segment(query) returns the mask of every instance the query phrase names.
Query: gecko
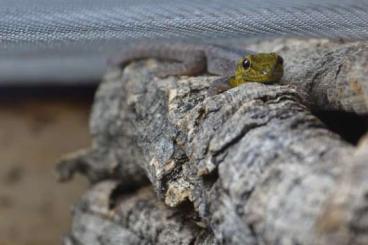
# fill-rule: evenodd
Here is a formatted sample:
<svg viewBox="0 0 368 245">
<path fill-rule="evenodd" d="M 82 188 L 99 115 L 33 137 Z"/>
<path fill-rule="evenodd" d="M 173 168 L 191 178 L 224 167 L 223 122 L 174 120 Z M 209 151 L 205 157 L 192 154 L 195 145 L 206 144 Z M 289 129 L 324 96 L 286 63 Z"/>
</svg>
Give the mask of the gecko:
<svg viewBox="0 0 368 245">
<path fill-rule="evenodd" d="M 110 60 L 110 64 L 119 66 L 122 68 L 133 61 L 141 59 L 152 58 L 167 61 L 172 61 L 174 62 L 160 67 L 156 70 L 156 75 L 161 78 L 172 75 L 186 75 L 190 76 L 199 75 L 205 73 L 222 76 L 213 82 L 209 88 L 208 93 L 210 96 L 218 94 L 247 82 L 272 83 L 279 82 L 283 75 L 283 58 L 276 53 L 254 53 L 250 51 L 233 48 L 207 44 L 171 43 L 172 42 L 164 43 L 154 42 L 148 42 L 138 43 L 124 47 L 123 50 Z"/>
</svg>

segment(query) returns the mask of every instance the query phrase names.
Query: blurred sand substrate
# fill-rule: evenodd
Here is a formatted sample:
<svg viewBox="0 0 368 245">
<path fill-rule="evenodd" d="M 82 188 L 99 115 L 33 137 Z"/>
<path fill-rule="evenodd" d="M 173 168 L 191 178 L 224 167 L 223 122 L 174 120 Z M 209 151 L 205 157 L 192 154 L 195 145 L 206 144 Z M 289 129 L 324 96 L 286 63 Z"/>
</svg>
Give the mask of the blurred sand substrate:
<svg viewBox="0 0 368 245">
<path fill-rule="evenodd" d="M 66 184 L 61 184 L 57 182 L 54 169 L 56 161 L 64 154 L 89 145 L 90 141 L 88 130 L 88 121 L 91 99 L 83 100 L 72 100 L 65 98 L 54 99 L 46 98 L 41 99 L 28 98 L 21 100 L 0 100 L 0 245 L 15 244 L 34 244 L 41 245 L 60 244 L 62 234 L 67 231 L 70 221 L 70 212 L 71 204 L 78 199 L 87 186 L 86 180 L 82 178 L 77 178 L 73 181 Z"/>
</svg>

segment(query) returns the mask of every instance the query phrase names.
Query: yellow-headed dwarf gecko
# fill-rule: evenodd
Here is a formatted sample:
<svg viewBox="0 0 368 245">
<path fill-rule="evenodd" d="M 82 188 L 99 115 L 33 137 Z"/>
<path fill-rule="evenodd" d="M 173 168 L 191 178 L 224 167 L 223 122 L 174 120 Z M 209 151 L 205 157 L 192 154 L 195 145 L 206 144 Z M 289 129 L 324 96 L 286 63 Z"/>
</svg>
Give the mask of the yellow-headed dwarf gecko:
<svg viewBox="0 0 368 245">
<path fill-rule="evenodd" d="M 160 67 L 156 75 L 162 77 L 173 75 L 198 75 L 202 73 L 208 73 L 224 77 L 214 81 L 208 92 L 210 96 L 217 94 L 247 82 L 274 83 L 279 81 L 283 75 L 283 61 L 282 57 L 275 53 L 252 53 L 248 51 L 212 45 L 177 43 L 144 42 L 126 46 L 117 56 L 110 60 L 110 63 L 123 67 L 135 60 L 149 58 L 153 58 L 168 61 L 175 61 L 173 63 Z"/>
</svg>

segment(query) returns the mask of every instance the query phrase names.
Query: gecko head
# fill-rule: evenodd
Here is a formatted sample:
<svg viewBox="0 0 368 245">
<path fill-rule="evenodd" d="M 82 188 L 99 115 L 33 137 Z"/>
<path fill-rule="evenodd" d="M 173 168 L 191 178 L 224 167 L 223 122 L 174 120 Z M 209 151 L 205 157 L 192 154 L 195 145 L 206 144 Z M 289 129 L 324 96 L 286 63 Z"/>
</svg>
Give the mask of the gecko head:
<svg viewBox="0 0 368 245">
<path fill-rule="evenodd" d="M 243 57 L 237 64 L 235 75 L 233 81 L 230 82 L 233 87 L 246 82 L 252 82 L 271 83 L 280 81 L 280 80 L 283 75 L 283 61 L 282 57 L 275 53 L 257 53 L 259 54 L 254 54 Z"/>
</svg>

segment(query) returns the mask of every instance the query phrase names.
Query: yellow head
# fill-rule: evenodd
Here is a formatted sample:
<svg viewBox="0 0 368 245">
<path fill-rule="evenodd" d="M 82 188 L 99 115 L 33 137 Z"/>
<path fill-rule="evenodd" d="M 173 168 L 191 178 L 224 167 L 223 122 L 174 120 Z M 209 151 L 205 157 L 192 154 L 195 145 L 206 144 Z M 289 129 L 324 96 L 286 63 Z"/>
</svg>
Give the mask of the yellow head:
<svg viewBox="0 0 368 245">
<path fill-rule="evenodd" d="M 233 88 L 243 83 L 250 82 L 272 83 L 280 81 L 280 80 L 283 75 L 283 61 L 282 57 L 275 53 L 259 53 L 243 57 L 238 63 L 236 69 L 235 76 L 230 79 L 230 84 Z"/>
</svg>

